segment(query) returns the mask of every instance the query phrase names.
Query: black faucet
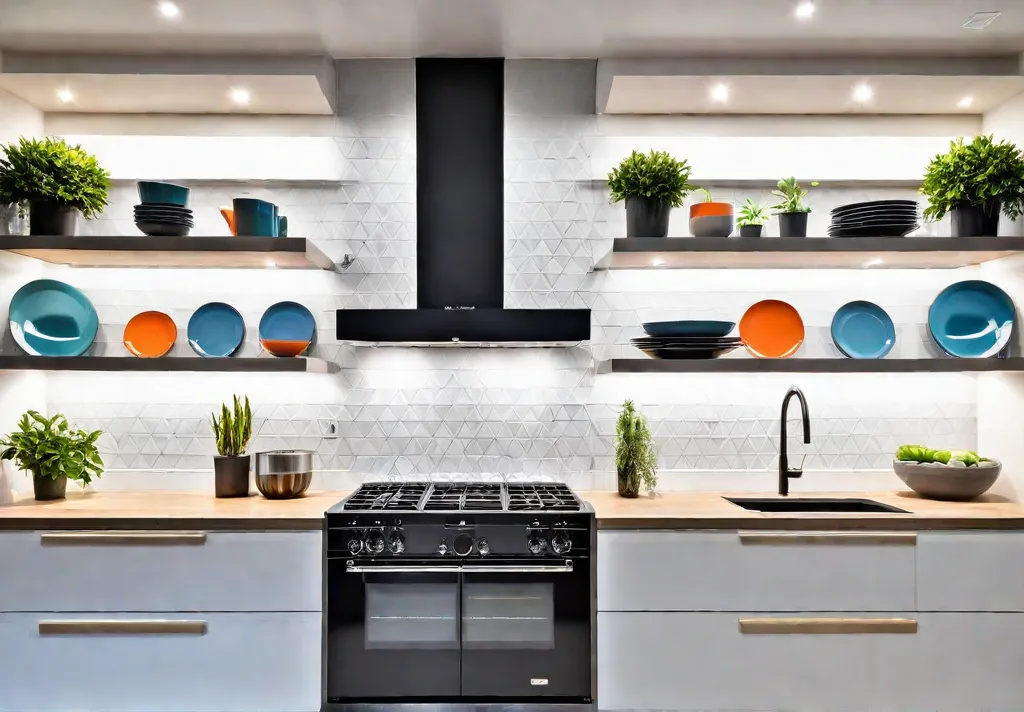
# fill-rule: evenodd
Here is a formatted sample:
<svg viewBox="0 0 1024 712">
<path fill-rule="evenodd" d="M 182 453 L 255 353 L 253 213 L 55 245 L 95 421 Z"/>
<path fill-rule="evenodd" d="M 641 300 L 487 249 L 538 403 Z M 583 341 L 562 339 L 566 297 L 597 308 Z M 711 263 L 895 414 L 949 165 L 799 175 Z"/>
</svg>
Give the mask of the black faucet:
<svg viewBox="0 0 1024 712">
<path fill-rule="evenodd" d="M 789 496 L 789 478 L 799 478 L 802 474 L 802 469 L 798 468 L 790 469 L 788 461 L 787 448 L 787 410 L 791 397 L 796 396 L 800 402 L 802 414 L 804 443 L 808 445 L 811 441 L 810 432 L 810 422 L 806 398 L 799 388 L 791 386 L 785 395 L 782 406 L 780 429 L 779 482 L 778 492 L 780 496 Z"/>
</svg>

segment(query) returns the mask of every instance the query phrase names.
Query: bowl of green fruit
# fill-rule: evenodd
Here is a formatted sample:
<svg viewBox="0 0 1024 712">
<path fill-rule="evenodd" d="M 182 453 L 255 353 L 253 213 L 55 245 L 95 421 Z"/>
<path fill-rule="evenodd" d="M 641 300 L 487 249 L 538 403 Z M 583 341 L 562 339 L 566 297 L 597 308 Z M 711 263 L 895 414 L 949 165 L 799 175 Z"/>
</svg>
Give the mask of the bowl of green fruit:
<svg viewBox="0 0 1024 712">
<path fill-rule="evenodd" d="M 905 445 L 898 448 L 893 464 L 895 472 L 910 489 L 925 498 L 949 501 L 968 501 L 978 498 L 992 487 L 1000 475 L 1002 466 L 999 461 L 981 457 L 972 451 L 956 450 L 934 450 L 923 446 Z"/>
</svg>

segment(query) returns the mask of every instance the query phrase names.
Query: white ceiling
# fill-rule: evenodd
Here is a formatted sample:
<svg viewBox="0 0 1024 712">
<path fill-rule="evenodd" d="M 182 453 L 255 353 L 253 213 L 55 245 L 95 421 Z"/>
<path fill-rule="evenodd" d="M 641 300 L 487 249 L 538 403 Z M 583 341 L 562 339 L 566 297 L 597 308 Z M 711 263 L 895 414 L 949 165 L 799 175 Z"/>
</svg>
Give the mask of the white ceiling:
<svg viewBox="0 0 1024 712">
<path fill-rule="evenodd" d="M 721 78 L 704 76 L 614 76 L 604 113 L 645 114 L 979 114 L 1001 104 L 1024 90 L 1024 76 L 731 76 Z M 865 104 L 852 99 L 853 88 L 864 83 L 874 91 L 874 98 Z M 718 102 L 711 99 L 712 88 L 723 83 L 729 90 L 727 102 Z M 973 103 L 967 108 L 958 107 L 958 102 L 966 96 L 972 97 Z"/>
<path fill-rule="evenodd" d="M 796 0 L 607 0 L 176 0 L 183 14 L 174 22 L 160 19 L 151 0 L 0 0 L 0 48 L 44 51 L 281 53 L 286 52 L 325 52 L 341 57 L 404 57 L 440 54 L 521 57 L 635 57 L 705 55 L 800 55 L 816 53 L 871 55 L 915 54 L 962 55 L 1024 52 L 1024 0 L 816 0 L 819 10 L 810 22 L 797 22 L 792 15 Z M 975 11 L 1002 10 L 1002 16 L 986 30 L 972 31 L 960 27 Z"/>
<path fill-rule="evenodd" d="M 209 113 L 326 115 L 333 112 L 315 76 L 234 75 L 86 74 L 0 74 L 0 88 L 22 99 L 44 112 L 123 113 L 139 114 L 146 113 L 204 114 Z M 235 105 L 228 93 L 237 86 L 250 91 L 250 102 L 244 106 Z M 57 96 L 61 89 L 70 90 L 75 99 L 65 103 Z"/>
</svg>

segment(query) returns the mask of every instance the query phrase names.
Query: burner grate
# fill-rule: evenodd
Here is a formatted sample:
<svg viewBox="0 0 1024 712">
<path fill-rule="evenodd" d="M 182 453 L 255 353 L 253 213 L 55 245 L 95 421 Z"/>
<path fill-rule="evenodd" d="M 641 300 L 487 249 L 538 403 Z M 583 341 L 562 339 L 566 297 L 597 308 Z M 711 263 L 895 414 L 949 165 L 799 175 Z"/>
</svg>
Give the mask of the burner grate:
<svg viewBox="0 0 1024 712">
<path fill-rule="evenodd" d="M 423 511 L 503 511 L 501 484 L 471 484 L 447 483 L 445 484 L 435 484 L 423 506 Z"/>
<path fill-rule="evenodd" d="M 580 502 L 566 485 L 559 483 L 508 483 L 508 511 L 580 511 Z"/>
<path fill-rule="evenodd" d="M 345 510 L 371 511 L 392 510 L 418 510 L 420 502 L 427 489 L 427 483 L 386 483 L 376 484 L 372 483 L 361 485 L 345 504 Z"/>
</svg>

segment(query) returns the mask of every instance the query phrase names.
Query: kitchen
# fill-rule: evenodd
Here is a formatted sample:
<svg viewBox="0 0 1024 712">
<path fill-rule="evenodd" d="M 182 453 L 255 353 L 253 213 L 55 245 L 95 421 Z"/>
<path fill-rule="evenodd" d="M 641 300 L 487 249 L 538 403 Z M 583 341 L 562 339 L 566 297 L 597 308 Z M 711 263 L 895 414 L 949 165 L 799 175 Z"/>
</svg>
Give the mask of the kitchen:
<svg viewBox="0 0 1024 712">
<path fill-rule="evenodd" d="M 716 29 L 679 9 L 627 18 L 612 6 L 591 18 L 573 3 L 556 3 L 547 26 L 503 6 L 508 44 L 481 51 L 472 38 L 447 36 L 423 11 L 403 14 L 389 37 L 367 3 L 318 3 L 307 18 L 265 2 L 255 35 L 297 54 L 327 42 L 316 27 L 334 27 L 329 64 L 262 58 L 238 67 L 253 39 L 182 1 L 180 19 L 164 20 L 148 5 L 106 21 L 49 15 L 50 30 L 14 12 L 4 39 L 2 140 L 57 134 L 88 149 L 112 175 L 111 203 L 96 220 L 79 220 L 77 235 L 145 240 L 133 223 L 137 179 L 189 184 L 195 236 L 230 236 L 218 209 L 245 194 L 272 201 L 288 216 L 288 232 L 325 254 L 333 269 L 69 267 L 9 252 L 0 253 L 0 310 L 29 281 L 52 277 L 85 292 L 100 317 L 90 357 L 117 359 L 100 372 L 27 369 L 3 318 L 0 433 L 9 434 L 27 409 L 66 415 L 74 428 L 104 431 L 97 443 L 106 468 L 83 499 L 71 485 L 65 505 L 31 505 L 32 479 L 3 464 L 18 505 L 0 508 L 7 593 L 0 617 L 27 662 L 48 654 L 39 619 L 207 620 L 206 636 L 57 636 L 96 666 L 40 695 L 38 673 L 3 662 L 12 709 L 315 709 L 321 705 L 322 515 L 364 482 L 472 480 L 564 482 L 595 509 L 597 706 L 605 709 L 1014 709 L 1018 702 L 1020 584 L 1019 439 L 1013 418 L 1022 398 L 1016 332 L 1009 359 L 944 359 L 926 330 L 928 306 L 945 287 L 968 278 L 992 281 L 1020 302 L 1019 257 L 986 260 L 934 250 L 919 260 L 962 260 L 956 269 L 874 269 L 873 261 L 918 259 L 895 249 L 844 253 L 822 269 L 766 268 L 764 250 L 699 253 L 710 264 L 735 269 L 619 269 L 627 221 L 622 204 L 610 205 L 603 177 L 635 148 L 665 150 L 693 165 L 692 182 L 710 188 L 717 202 L 767 201 L 777 179 L 794 174 L 809 191 L 809 237 L 826 236 L 833 207 L 875 199 L 916 199 L 924 168 L 954 137 L 988 133 L 1021 143 L 1021 85 L 992 54 L 1020 52 L 1019 11 L 1008 9 L 984 31 L 960 28 L 976 8 L 934 2 L 940 42 L 991 56 L 987 63 L 947 56 L 944 70 L 910 79 L 946 107 L 879 113 L 902 91 L 906 60 L 826 73 L 839 97 L 825 111 L 803 103 L 785 117 L 744 104 L 754 95 L 767 102 L 777 85 L 751 83 L 749 63 L 617 59 L 681 54 L 658 29 L 690 39 L 691 54 L 722 55 L 743 37 L 753 54 L 785 40 L 820 54 L 844 37 L 853 54 L 857 3 L 823 3 L 806 23 L 793 17 L 793 3 L 775 3 L 711 45 Z M 591 309 L 590 338 L 577 346 L 545 348 L 369 348 L 338 338 L 338 310 L 421 308 L 418 115 L 415 60 L 360 58 L 504 55 L 503 238 L 499 309 Z M 792 303 L 807 326 L 804 342 L 792 359 L 754 360 L 744 349 L 706 363 L 648 359 L 630 344 L 645 322 L 683 318 L 738 321 L 748 307 L 768 297 Z M 253 404 L 251 451 L 314 450 L 314 476 L 304 499 L 214 499 L 211 459 L 217 451 L 208 415 L 238 393 Z M 1002 461 L 1004 469 L 983 504 L 962 505 L 909 499 L 891 464 L 899 445 L 970 449 Z M 803 444 L 797 403 L 790 408 L 790 456 L 804 476 L 790 481 L 793 496 L 819 492 L 886 502 L 914 515 L 762 515 L 722 501 L 716 493 L 763 495 L 777 491 L 780 405 L 794 383 L 810 406 L 811 444 Z M 257 325 L 268 307 L 285 299 L 304 305 L 315 316 L 318 338 L 305 362 L 329 372 L 172 371 L 202 363 L 292 362 L 262 357 Z M 620 500 L 616 491 L 615 423 L 627 398 L 647 416 L 658 453 L 658 498 Z M 896 343 L 886 360 L 846 360 L 831 341 L 830 322 L 840 306 L 862 298 L 883 306 L 896 324 Z M 915 635 L 740 635 L 737 620 L 763 617 L 917 620 Z M 198 359 L 183 337 L 193 311 L 216 300 L 233 305 L 249 328 L 233 359 Z M 155 308 L 169 314 L 180 331 L 160 373 L 138 372 L 121 339 L 132 315 Z M 187 104 L 202 91 L 138 92 L 133 76 L 165 81 L 181 84 L 197 74 L 251 78 L 250 110 Z M 45 533 L 123 531 L 204 535 L 167 545 L 40 541 Z M 917 19 L 889 17 L 896 38 L 874 38 L 881 52 L 926 54 Z M 68 66 L 24 53 L 33 50 L 76 55 L 82 75 L 111 74 L 105 105 Z M 260 110 L 273 75 L 294 77 L 295 116 L 279 104 Z M 852 75 L 872 77 L 874 108 L 847 108 Z M 136 656 L 153 652 L 183 665 L 172 675 L 137 667 Z M 698 98 L 705 106 L 650 107 L 628 102 L 664 95 Z M 751 544 L 749 532 L 829 534 L 794 546 L 786 538 Z M 115 34 L 131 60 L 86 62 Z M 80 24 L 80 46 L 47 44 L 64 21 Z M 652 92 L 629 82 L 658 71 L 657 81 L 701 90 Z M 289 657 L 276 680 L 262 680 L 267 649 Z M 805 61 L 773 67 L 802 85 L 814 76 Z M 204 58 L 198 62 L 145 59 L 146 46 Z M 686 207 L 672 211 L 669 236 L 690 236 Z M 718 81 L 732 87 L 726 106 L 705 99 Z M 951 224 L 942 220 L 919 239 L 950 239 Z M 880 538 L 847 546 L 847 533 L 865 530 Z M 70 112 L 55 91 L 66 86 L 76 91 Z M 899 371 L 925 359 L 941 372 Z M 199 19 L 223 45 L 215 58 Z M 645 42 L 611 52 L 635 30 Z M 1003 219 L 999 233 L 1012 241 L 1018 226 Z M 446 257 L 450 283 L 465 262 Z M 949 644 L 963 670 L 944 667 Z M 764 242 L 779 238 L 774 217 Z M 431 3 L 439 18 L 453 3 Z M 974 106 L 956 105 L 970 91 Z"/>
</svg>

